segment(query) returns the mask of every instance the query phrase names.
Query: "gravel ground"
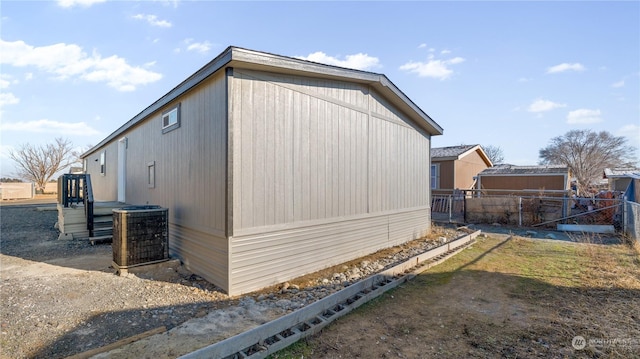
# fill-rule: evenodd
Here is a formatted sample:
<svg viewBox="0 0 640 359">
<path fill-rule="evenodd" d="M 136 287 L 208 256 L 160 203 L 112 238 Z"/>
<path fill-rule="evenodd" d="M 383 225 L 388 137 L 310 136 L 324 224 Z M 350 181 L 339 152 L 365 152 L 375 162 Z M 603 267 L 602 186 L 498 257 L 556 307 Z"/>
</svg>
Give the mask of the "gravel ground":
<svg viewBox="0 0 640 359">
<path fill-rule="evenodd" d="M 0 210 L 1 231 L 0 256 L 0 297 L 2 304 L 0 315 L 0 357 L 5 358 L 60 358 L 98 348 L 163 326 L 162 333 L 98 356 L 113 358 L 172 358 L 239 333 L 309 304 L 341 289 L 362 278 L 397 264 L 442 242 L 459 237 L 465 233 L 450 229 L 438 228 L 431 239 L 416 241 L 294 280 L 289 283 L 237 298 L 230 298 L 214 285 L 176 265 L 167 265 L 128 276 L 116 276 L 111 265 L 112 250 L 110 245 L 91 246 L 87 241 L 57 240 L 58 232 L 54 227 L 58 213 L 50 206 L 45 211 L 35 206 L 3 206 Z"/>
</svg>

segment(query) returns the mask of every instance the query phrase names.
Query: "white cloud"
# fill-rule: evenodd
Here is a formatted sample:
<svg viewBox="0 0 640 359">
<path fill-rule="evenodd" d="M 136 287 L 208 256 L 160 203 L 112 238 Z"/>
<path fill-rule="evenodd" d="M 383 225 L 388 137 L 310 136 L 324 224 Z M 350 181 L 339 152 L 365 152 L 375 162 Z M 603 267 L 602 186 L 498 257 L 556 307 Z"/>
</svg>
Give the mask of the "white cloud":
<svg viewBox="0 0 640 359">
<path fill-rule="evenodd" d="M 31 46 L 22 41 L 8 42 L 0 39 L 0 51 L 3 55 L 0 59 L 0 64 L 7 64 L 17 67 L 35 66 L 41 70 L 55 75 L 59 79 L 65 79 L 75 77 L 94 82 L 105 82 L 110 86 L 120 91 L 132 91 L 139 85 L 143 85 L 160 80 L 163 75 L 127 64 L 126 60 L 115 55 L 103 59 L 95 50 L 89 57 L 80 46 L 73 44 L 58 43 L 53 45 L 38 47 Z"/>
<path fill-rule="evenodd" d="M 69 123 L 56 121 L 45 119 L 31 121 L 10 123 L 4 122 L 0 124 L 0 129 L 3 131 L 18 131 L 25 132 L 48 133 L 52 133 L 70 135 L 96 135 L 100 132 L 83 122 Z"/>
<path fill-rule="evenodd" d="M 186 46 L 185 50 L 188 51 L 193 51 L 198 52 L 203 54 L 208 52 L 211 48 L 213 46 L 209 41 L 199 42 L 194 42 L 194 39 L 190 38 L 186 38 L 188 39 L 183 40 L 183 42 Z M 177 53 L 183 52 L 181 48 L 175 48 L 173 51 Z"/>
<path fill-rule="evenodd" d="M 588 109 L 577 109 L 579 110 L 570 111 L 567 116 L 567 124 L 592 124 L 602 122 L 602 118 L 600 116 L 602 112 L 598 109 L 594 110 Z"/>
<path fill-rule="evenodd" d="M 0 107 L 6 106 L 7 105 L 11 105 L 19 103 L 20 100 L 16 96 L 11 93 L 0 93 Z"/>
<path fill-rule="evenodd" d="M 450 52 L 452 51 L 446 49 L 444 50 L 443 50 L 439 53 L 443 55 L 444 55 L 452 53 Z"/>
<path fill-rule="evenodd" d="M 11 77 L 8 75 L 4 74 L 0 74 L 0 89 L 5 89 L 9 87 L 11 83 Z"/>
<path fill-rule="evenodd" d="M 549 111 L 554 109 L 557 108 L 566 107 L 566 104 L 557 103 L 547 100 L 542 99 L 538 99 L 531 103 L 527 109 L 527 111 L 536 113 Z"/>
<path fill-rule="evenodd" d="M 528 82 L 533 80 L 531 78 L 521 77 L 518 80 L 518 82 Z"/>
<path fill-rule="evenodd" d="M 324 52 L 319 51 L 310 54 L 307 56 L 296 56 L 296 58 L 302 59 L 315 62 L 347 68 L 363 70 L 380 67 L 379 60 L 377 57 L 373 57 L 366 54 L 361 53 L 350 55 L 346 55 L 344 60 L 339 59 L 339 58 L 326 55 Z"/>
<path fill-rule="evenodd" d="M 180 0 L 153 0 L 153 1 L 162 3 L 165 6 L 172 6 L 173 8 L 177 8 L 180 2 Z"/>
<path fill-rule="evenodd" d="M 29 72 L 30 73 L 26 73 L 25 76 L 25 80 L 32 80 L 34 77 L 33 73 Z"/>
<path fill-rule="evenodd" d="M 211 48 L 212 44 L 208 41 L 204 41 L 204 42 L 197 43 L 199 42 L 191 43 L 187 46 L 187 51 L 195 51 L 201 53 L 207 53 Z"/>
<path fill-rule="evenodd" d="M 444 80 L 450 77 L 453 73 L 451 66 L 464 62 L 466 60 L 461 57 L 456 57 L 446 60 L 435 59 L 434 55 L 429 55 L 427 62 L 409 62 L 401 66 L 400 65 L 400 70 L 409 71 L 407 72 L 417 73 L 419 77 L 429 77 Z"/>
<path fill-rule="evenodd" d="M 587 69 L 581 64 L 579 63 L 571 63 L 573 64 L 565 63 L 561 63 L 563 64 L 556 65 L 548 68 L 547 71 L 548 74 L 555 73 L 559 73 L 569 71 L 583 71 Z"/>
<path fill-rule="evenodd" d="M 58 5 L 65 8 L 69 8 L 77 6 L 88 7 L 89 7 L 95 4 L 104 2 L 107 0 L 57 0 Z"/>
<path fill-rule="evenodd" d="M 172 27 L 172 23 L 168 21 L 164 20 L 159 20 L 156 15 L 144 14 L 138 14 L 133 16 L 134 19 L 140 20 L 144 20 L 149 24 L 153 26 L 161 27 L 165 27 L 167 28 Z"/>
<path fill-rule="evenodd" d="M 611 85 L 611 87 L 618 88 L 624 87 L 625 83 L 625 81 L 623 80 L 616 82 Z"/>
<path fill-rule="evenodd" d="M 427 46 L 427 44 L 426 43 L 422 43 L 417 47 L 420 48 L 426 48 Z"/>
</svg>

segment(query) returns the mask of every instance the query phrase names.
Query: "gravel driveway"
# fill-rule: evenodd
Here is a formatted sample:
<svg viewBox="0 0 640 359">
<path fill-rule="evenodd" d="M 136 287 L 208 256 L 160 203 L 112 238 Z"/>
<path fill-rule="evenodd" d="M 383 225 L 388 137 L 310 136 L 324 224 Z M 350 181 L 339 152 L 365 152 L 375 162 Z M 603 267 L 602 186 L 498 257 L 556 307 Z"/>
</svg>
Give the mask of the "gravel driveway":
<svg viewBox="0 0 640 359">
<path fill-rule="evenodd" d="M 172 328 L 194 317 L 203 316 L 213 309 L 234 304 L 226 295 L 200 277 L 179 269 L 165 268 L 137 276 L 120 277 L 115 275 L 111 265 L 112 251 L 109 245 L 92 246 L 86 241 L 58 241 L 58 230 L 53 227 L 57 219 L 57 212 L 53 210 L 38 211 L 36 206 L 2 206 L 0 213 L 1 224 L 0 271 L 1 276 L 0 297 L 2 303 L 0 344 L 2 357 L 13 358 L 31 357 L 42 358 L 63 357 L 97 347 L 158 327 Z"/>
<path fill-rule="evenodd" d="M 112 251 L 110 245 L 91 246 L 87 241 L 57 240 L 58 232 L 54 227 L 58 214 L 51 204 L 43 210 L 35 205 L 21 206 L 4 206 L 0 208 L 1 233 L 0 256 L 0 298 L 2 305 L 0 316 L 0 358 L 59 358 L 86 352 L 157 328 L 160 333 L 96 356 L 114 358 L 173 358 L 242 332 L 323 298 L 362 278 L 397 264 L 446 240 L 454 239 L 467 233 L 441 228 L 430 239 L 419 240 L 307 276 L 301 277 L 281 287 L 274 287 L 242 297 L 230 298 L 213 285 L 177 265 L 161 267 L 124 277 L 115 275 L 111 267 Z"/>
</svg>

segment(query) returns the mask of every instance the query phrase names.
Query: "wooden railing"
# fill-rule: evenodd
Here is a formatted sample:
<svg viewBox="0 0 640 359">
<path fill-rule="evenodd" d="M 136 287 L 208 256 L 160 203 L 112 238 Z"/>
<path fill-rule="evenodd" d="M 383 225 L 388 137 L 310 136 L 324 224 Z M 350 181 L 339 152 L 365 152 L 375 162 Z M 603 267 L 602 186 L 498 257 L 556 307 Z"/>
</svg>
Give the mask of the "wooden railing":
<svg viewBox="0 0 640 359">
<path fill-rule="evenodd" d="M 66 207 L 72 206 L 82 203 L 84 206 L 85 214 L 87 221 L 87 227 L 90 236 L 93 236 L 94 224 L 94 201 L 90 175 L 88 174 L 64 174 L 58 178 L 58 203 Z"/>
</svg>

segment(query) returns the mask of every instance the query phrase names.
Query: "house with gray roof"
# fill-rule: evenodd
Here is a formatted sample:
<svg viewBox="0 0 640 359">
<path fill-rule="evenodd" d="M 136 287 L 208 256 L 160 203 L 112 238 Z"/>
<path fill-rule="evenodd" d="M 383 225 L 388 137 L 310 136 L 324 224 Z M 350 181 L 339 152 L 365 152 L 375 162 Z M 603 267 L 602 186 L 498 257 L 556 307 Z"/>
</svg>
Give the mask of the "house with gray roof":
<svg viewBox="0 0 640 359">
<path fill-rule="evenodd" d="M 543 192 L 548 195 L 563 195 L 567 193 L 571 190 L 571 176 L 569 168 L 565 166 L 547 165 L 517 166 L 515 165 L 505 164 L 488 168 L 478 173 L 477 180 L 477 189 L 485 194 L 504 195 L 514 194 L 525 195 L 534 195 Z"/>
<path fill-rule="evenodd" d="M 169 246 L 171 256 L 180 259 L 187 268 L 233 295 L 250 292 L 424 236 L 430 231 L 430 162 L 431 136 L 442 135 L 443 129 L 383 74 L 348 69 L 230 46 L 202 68 L 129 120 L 82 156 L 91 179 L 95 201 L 116 201 L 129 204 L 152 204 L 168 208 Z"/>
<path fill-rule="evenodd" d="M 609 190 L 624 192 L 626 198 L 631 201 L 638 202 L 640 199 L 640 170 L 636 168 L 605 168 L 603 176 L 608 182 Z"/>
<path fill-rule="evenodd" d="M 491 161 L 480 145 L 475 144 L 473 145 L 464 145 L 432 148 L 431 157 L 431 189 L 434 194 L 451 194 L 455 190 L 474 189 L 475 185 L 475 178 L 478 173 L 493 166 Z"/>
</svg>

